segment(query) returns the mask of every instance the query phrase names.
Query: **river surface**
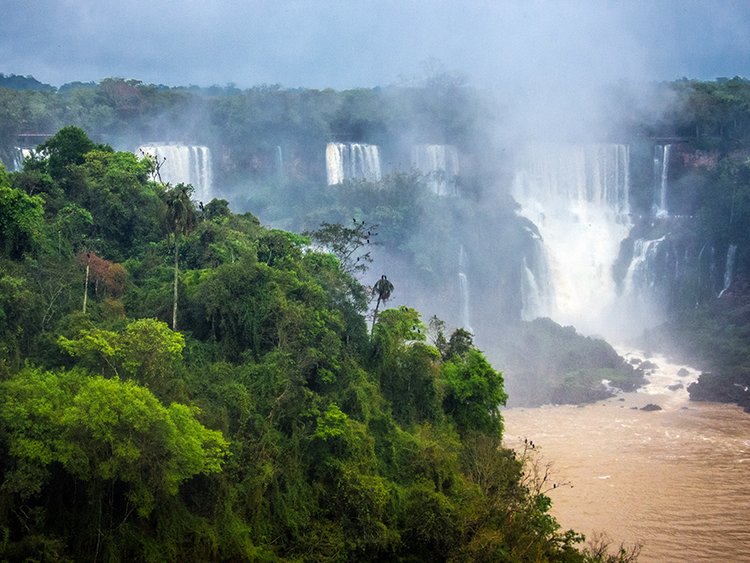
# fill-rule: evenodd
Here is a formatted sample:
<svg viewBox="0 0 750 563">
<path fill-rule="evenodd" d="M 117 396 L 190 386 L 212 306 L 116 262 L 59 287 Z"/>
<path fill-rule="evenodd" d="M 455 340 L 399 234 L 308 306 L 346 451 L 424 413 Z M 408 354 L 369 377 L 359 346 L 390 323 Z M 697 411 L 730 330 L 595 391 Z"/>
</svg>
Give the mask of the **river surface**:
<svg viewBox="0 0 750 563">
<path fill-rule="evenodd" d="M 586 407 L 552 406 L 504 409 L 506 445 L 518 450 L 525 449 L 524 440 L 534 441 L 534 449 L 529 451 L 541 465 L 552 464 L 552 476 L 547 487 L 553 502 L 552 512 L 565 530 L 571 528 L 591 538 L 604 532 L 612 541 L 612 546 L 642 544 L 640 562 L 750 561 L 750 415 L 731 405 L 689 402 L 685 386 L 697 376 L 696 370 L 671 364 L 663 357 L 651 357 L 658 368 L 646 376 L 651 383 L 639 392 L 624 394 Z M 639 409 L 647 404 L 657 404 L 664 410 L 651 412 Z M 634 352 L 620 349 L 624 357 L 633 357 Z"/>
</svg>

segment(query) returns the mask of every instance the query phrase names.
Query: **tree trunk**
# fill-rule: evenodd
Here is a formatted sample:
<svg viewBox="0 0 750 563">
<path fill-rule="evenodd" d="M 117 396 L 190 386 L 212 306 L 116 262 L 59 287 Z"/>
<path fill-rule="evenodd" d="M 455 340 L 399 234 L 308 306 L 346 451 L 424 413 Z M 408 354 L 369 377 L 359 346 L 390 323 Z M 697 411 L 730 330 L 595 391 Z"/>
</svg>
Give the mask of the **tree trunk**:
<svg viewBox="0 0 750 563">
<path fill-rule="evenodd" d="M 87 306 L 88 284 L 89 280 L 90 266 L 88 258 L 87 260 L 85 274 L 85 280 L 83 300 L 83 305 L 82 310 L 83 314 L 86 314 Z"/>
<path fill-rule="evenodd" d="M 371 336 L 374 330 L 374 326 L 377 320 L 377 318 L 380 302 L 381 304 L 381 298 L 379 295 L 377 302 L 376 301 L 376 306 L 373 313 L 373 319 L 371 329 Z"/>
<path fill-rule="evenodd" d="M 173 299 L 172 326 L 172 330 L 177 331 L 177 311 L 178 289 L 178 270 L 179 248 L 179 236 L 177 232 L 175 232 L 175 243 L 174 266 L 174 276 Z"/>
</svg>

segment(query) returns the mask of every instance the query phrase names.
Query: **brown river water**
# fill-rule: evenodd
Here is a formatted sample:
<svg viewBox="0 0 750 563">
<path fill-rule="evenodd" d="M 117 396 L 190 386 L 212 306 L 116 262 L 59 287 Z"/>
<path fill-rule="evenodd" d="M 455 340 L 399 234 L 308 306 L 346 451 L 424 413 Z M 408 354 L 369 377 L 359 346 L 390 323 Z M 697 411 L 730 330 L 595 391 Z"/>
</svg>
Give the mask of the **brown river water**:
<svg viewBox="0 0 750 563">
<path fill-rule="evenodd" d="M 677 375 L 682 366 L 671 364 L 663 357 L 650 357 L 659 368 L 649 375 L 650 384 L 637 393 L 621 394 L 611 399 L 583 407 L 551 406 L 504 409 L 506 446 L 524 450 L 524 440 L 533 440 L 534 448 L 530 452 L 542 466 L 551 463 L 550 496 L 553 502 L 552 512 L 565 530 L 571 528 L 591 538 L 604 532 L 612 541 L 612 546 L 642 544 L 640 562 L 750 561 L 750 415 L 731 405 L 689 402 L 685 386 L 698 376 L 694 369 L 687 375 Z M 664 410 L 651 412 L 638 409 L 650 403 L 660 405 Z M 628 357 L 635 353 L 621 349 L 620 353 Z M 670 390 L 666 387 L 681 384 L 683 388 Z"/>
</svg>

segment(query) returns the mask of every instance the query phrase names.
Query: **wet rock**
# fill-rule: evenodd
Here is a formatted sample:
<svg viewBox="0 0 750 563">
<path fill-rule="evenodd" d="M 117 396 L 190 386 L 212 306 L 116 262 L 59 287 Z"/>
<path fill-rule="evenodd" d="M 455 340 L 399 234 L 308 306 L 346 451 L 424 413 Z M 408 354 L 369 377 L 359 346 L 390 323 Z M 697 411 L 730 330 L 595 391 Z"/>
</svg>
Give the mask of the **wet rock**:
<svg viewBox="0 0 750 563">
<path fill-rule="evenodd" d="M 684 368 L 680 368 L 680 369 L 677 373 L 677 375 L 681 377 L 685 377 L 689 375 L 689 371 L 688 370 Z"/>
<path fill-rule="evenodd" d="M 667 390 L 668 389 L 671 391 L 676 391 L 684 388 L 684 385 L 681 383 L 677 383 L 667 386 Z"/>
<path fill-rule="evenodd" d="M 661 407 L 655 404 L 651 403 L 649 403 L 640 409 L 640 410 L 650 412 L 657 411 L 661 411 L 662 409 Z"/>
<path fill-rule="evenodd" d="M 640 367 L 644 370 L 649 370 L 653 371 L 659 367 L 654 363 L 648 360 L 642 362 Z"/>
</svg>

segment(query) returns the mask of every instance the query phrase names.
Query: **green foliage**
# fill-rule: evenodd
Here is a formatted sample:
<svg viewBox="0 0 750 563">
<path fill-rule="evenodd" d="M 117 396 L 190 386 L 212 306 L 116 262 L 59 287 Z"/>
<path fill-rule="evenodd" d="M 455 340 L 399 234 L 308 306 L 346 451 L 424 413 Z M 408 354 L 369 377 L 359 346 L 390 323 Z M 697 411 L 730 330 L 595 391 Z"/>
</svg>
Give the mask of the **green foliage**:
<svg viewBox="0 0 750 563">
<path fill-rule="evenodd" d="M 180 367 L 185 343 L 183 335 L 169 329 L 166 323 L 153 319 L 140 319 L 129 322 L 121 333 L 95 328 L 82 330 L 76 339 L 69 339 L 61 335 L 57 340 L 63 350 L 77 359 L 77 363 L 96 373 L 132 378 L 141 384 L 148 385 L 159 397 L 172 396 L 175 376 Z"/>
<path fill-rule="evenodd" d="M 27 369 L 3 384 L 2 422 L 13 466 L 6 478 L 6 487 L 24 497 L 38 495 L 47 484 L 54 463 L 58 463 L 74 478 L 90 485 L 92 494 L 102 482 L 120 482 L 128 486 L 127 499 L 143 517 L 149 514 L 160 497 L 176 495 L 180 483 L 194 475 L 219 472 L 227 451 L 227 444 L 220 433 L 206 429 L 195 418 L 195 411 L 178 403 L 166 408 L 145 388 L 131 382 L 92 377 L 81 371 L 55 372 Z"/>
<path fill-rule="evenodd" d="M 96 144 L 90 140 L 82 129 L 72 126 L 66 126 L 61 129 L 51 138 L 41 145 L 39 149 L 46 157 L 50 174 L 56 178 L 63 178 L 69 174 L 72 166 L 83 164 L 85 154 L 98 148 Z"/>
<path fill-rule="evenodd" d="M 151 166 L 147 159 L 140 160 L 130 153 L 96 150 L 86 154 L 81 168 L 86 184 L 84 195 L 78 201 L 90 211 L 95 220 L 95 226 L 93 233 L 100 251 L 105 252 L 117 260 L 121 260 L 130 253 L 130 248 L 137 248 L 147 241 L 157 240 L 160 234 L 158 216 L 162 207 L 159 190 L 152 184 L 146 182 Z"/>
<path fill-rule="evenodd" d="M 26 253 L 37 250 L 42 241 L 44 230 L 44 215 L 43 211 L 44 201 L 40 196 L 28 196 L 22 191 L 0 183 L 0 230 L 3 234 L 1 250 L 4 256 L 14 259 L 18 259 Z"/>
<path fill-rule="evenodd" d="M 370 224 L 380 224 L 381 237 L 400 252 L 419 252 L 425 245 L 410 222 L 415 206 L 430 201 L 417 175 L 391 176 L 379 184 L 351 183 L 324 198 L 330 205 L 319 239 L 332 254 L 310 247 L 311 237 L 263 227 L 253 214 L 232 215 L 225 200 L 213 200 L 197 214 L 187 186 L 163 187 L 149 180 L 153 162 L 94 144 L 79 128 L 69 126 L 44 144 L 45 153 L 0 183 L 9 200 L 6 209 L 20 234 L 0 261 L 0 559 L 144 561 L 298 560 L 577 560 L 573 537 L 558 532 L 546 498 L 522 480 L 523 462 L 501 446 L 503 381 L 462 329 L 431 346 L 417 310 L 406 307 L 381 311 L 371 337 L 366 328 L 367 290 L 349 274 L 361 270 Z M 359 131 L 375 138 L 394 127 L 398 103 L 433 111 L 469 94 L 449 80 L 423 100 L 424 88 L 407 93 L 286 91 L 270 87 L 241 92 L 220 91 L 198 101 L 185 91 L 149 86 L 132 80 L 108 79 L 97 85 L 73 85 L 61 91 L 76 122 L 104 123 L 121 133 L 136 122 L 158 132 L 158 111 L 205 104 L 214 126 L 230 124 L 234 157 L 249 159 L 260 143 L 282 143 L 269 133 L 281 125 L 299 152 L 330 139 L 331 132 Z M 306 205 L 321 187 L 277 189 L 279 210 Z M 441 131 L 459 134 L 473 118 L 468 114 L 445 118 Z M 86 265 L 93 298 L 85 314 L 80 311 Z M 337 215 L 362 217 L 351 230 L 340 226 Z M 439 278 L 434 255 L 419 267 Z M 453 211 L 432 201 L 424 208 L 437 215 Z M 166 324 L 180 306 L 180 333 Z M 285 186 L 294 173 L 269 183 L 269 189 Z M 314 211 L 305 221 L 322 224 Z M 92 104 L 91 114 L 77 104 Z"/>
<path fill-rule="evenodd" d="M 373 332 L 373 336 L 374 342 L 389 349 L 400 346 L 410 341 L 415 341 L 420 342 L 426 339 L 426 331 L 424 326 L 420 319 L 419 313 L 414 309 L 402 306 L 396 309 L 389 309 L 382 312 L 379 316 L 378 321 Z"/>
<path fill-rule="evenodd" d="M 0 380 L 12 368 L 18 369 L 23 363 L 23 359 L 30 351 L 32 340 L 37 331 L 37 326 L 41 323 L 44 313 L 44 308 L 41 297 L 30 288 L 30 284 L 24 278 L 0 274 Z"/>
<path fill-rule="evenodd" d="M 455 421 L 459 429 L 464 433 L 478 432 L 500 436 L 502 432 L 502 420 L 498 408 L 506 403 L 507 397 L 503 389 L 502 375 L 493 369 L 481 352 L 474 348 L 461 355 L 454 355 L 443 365 L 443 374 L 445 385 L 444 409 Z"/>
<path fill-rule="evenodd" d="M 58 254 L 73 254 L 83 246 L 85 241 L 90 235 L 89 231 L 94 222 L 93 217 L 90 211 L 73 203 L 66 205 L 57 212 L 54 221 L 51 225 L 53 233 L 57 234 L 58 242 Z M 65 253 L 62 248 L 63 240 L 65 245 Z"/>
<path fill-rule="evenodd" d="M 204 206 L 203 213 L 204 218 L 208 220 L 220 221 L 231 216 L 231 212 L 229 206 L 229 202 L 224 199 L 213 199 Z"/>
</svg>

